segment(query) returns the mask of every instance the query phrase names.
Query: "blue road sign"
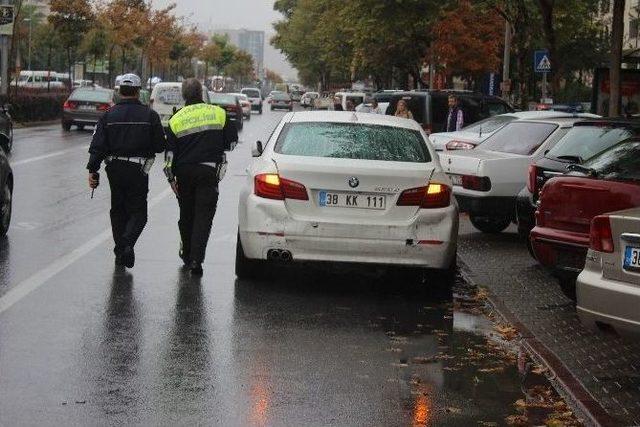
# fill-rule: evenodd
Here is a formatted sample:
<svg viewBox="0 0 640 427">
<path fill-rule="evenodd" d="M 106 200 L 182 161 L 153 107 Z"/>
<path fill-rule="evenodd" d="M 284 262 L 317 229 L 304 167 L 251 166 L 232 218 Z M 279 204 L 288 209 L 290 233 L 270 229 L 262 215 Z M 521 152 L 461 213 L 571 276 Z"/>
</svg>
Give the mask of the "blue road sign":
<svg viewBox="0 0 640 427">
<path fill-rule="evenodd" d="M 549 54 L 548 50 L 544 49 L 542 50 L 538 50 L 534 51 L 534 71 L 537 73 L 549 73 L 551 70 L 551 63 L 549 58 Z"/>
</svg>

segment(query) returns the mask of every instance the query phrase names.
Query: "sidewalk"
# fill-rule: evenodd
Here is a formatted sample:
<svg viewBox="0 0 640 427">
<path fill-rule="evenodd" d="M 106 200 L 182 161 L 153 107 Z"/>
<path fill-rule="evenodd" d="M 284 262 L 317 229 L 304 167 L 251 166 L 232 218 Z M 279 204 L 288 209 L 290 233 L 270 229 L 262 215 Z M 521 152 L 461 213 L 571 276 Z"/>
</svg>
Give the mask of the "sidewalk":
<svg viewBox="0 0 640 427">
<path fill-rule="evenodd" d="M 633 343 L 602 333 L 594 333 L 581 326 L 572 302 L 563 295 L 554 278 L 537 264 L 530 256 L 512 227 L 506 232 L 496 235 L 483 234 L 475 230 L 466 218 L 461 218 L 461 226 L 458 252 L 468 279 L 478 285 L 488 289 L 498 308 L 507 318 L 511 317 L 527 342 L 539 343 L 537 351 L 556 373 L 561 383 L 569 383 L 568 392 L 587 409 L 595 420 L 604 425 L 640 425 L 640 343 Z"/>
</svg>

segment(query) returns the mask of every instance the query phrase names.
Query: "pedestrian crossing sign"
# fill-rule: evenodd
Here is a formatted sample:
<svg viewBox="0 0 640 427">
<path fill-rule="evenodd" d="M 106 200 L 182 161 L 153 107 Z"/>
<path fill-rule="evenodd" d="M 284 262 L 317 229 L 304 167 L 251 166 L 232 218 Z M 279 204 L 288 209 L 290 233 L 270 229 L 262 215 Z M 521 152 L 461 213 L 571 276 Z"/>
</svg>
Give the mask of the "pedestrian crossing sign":
<svg viewBox="0 0 640 427">
<path fill-rule="evenodd" d="M 536 50 L 534 53 L 534 69 L 536 73 L 546 73 L 550 72 L 552 68 L 551 63 L 549 56 L 548 50 L 544 49 L 545 50 Z"/>
</svg>

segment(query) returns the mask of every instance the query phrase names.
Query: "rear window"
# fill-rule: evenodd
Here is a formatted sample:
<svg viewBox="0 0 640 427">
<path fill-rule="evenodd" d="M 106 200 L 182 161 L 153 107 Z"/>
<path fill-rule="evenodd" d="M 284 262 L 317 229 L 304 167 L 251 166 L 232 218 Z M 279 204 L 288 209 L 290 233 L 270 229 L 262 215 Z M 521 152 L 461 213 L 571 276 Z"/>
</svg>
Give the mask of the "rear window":
<svg viewBox="0 0 640 427">
<path fill-rule="evenodd" d="M 347 123 L 306 122 L 308 123 L 290 123 L 285 126 L 276 143 L 275 150 L 279 154 L 315 157 L 389 161 L 420 163 L 428 163 L 431 158 L 425 142 L 420 132 L 409 129 L 377 125 L 367 125 Z"/>
<path fill-rule="evenodd" d="M 579 125 L 574 127 L 547 153 L 546 157 L 554 159 L 571 158 L 577 158 L 581 161 L 587 160 L 608 149 L 618 143 L 632 136 L 633 132 L 629 129 L 625 128 L 605 126 L 581 126 Z"/>
<path fill-rule="evenodd" d="M 631 140 L 619 143 L 612 148 L 585 163 L 584 166 L 596 170 L 599 178 L 607 180 L 633 181 L 640 182 L 640 141 L 636 140 Z"/>
<path fill-rule="evenodd" d="M 513 116 L 503 115 L 488 118 L 481 121 L 473 124 L 464 128 L 463 127 L 463 131 L 477 133 L 484 133 L 493 132 L 502 127 L 517 118 Z"/>
<path fill-rule="evenodd" d="M 81 101 L 96 102 L 107 103 L 112 102 L 113 92 L 109 90 L 76 89 L 71 95 L 69 99 L 73 101 Z"/>
<path fill-rule="evenodd" d="M 486 150 L 516 154 L 523 155 L 532 155 L 539 147 L 558 127 L 558 124 L 522 122 L 513 122 L 508 124 L 488 138 L 482 145 L 482 149 Z"/>
<path fill-rule="evenodd" d="M 273 99 L 278 100 L 290 100 L 290 96 L 288 94 L 284 93 L 277 93 L 273 95 Z"/>
<path fill-rule="evenodd" d="M 257 90 L 247 89 L 240 91 L 247 96 L 253 98 L 260 98 L 260 92 Z"/>
<path fill-rule="evenodd" d="M 167 86 L 165 87 L 157 87 L 156 89 L 154 102 L 170 105 L 178 106 L 184 103 L 182 96 L 181 86 Z"/>
<path fill-rule="evenodd" d="M 211 103 L 216 104 L 236 104 L 236 96 L 232 95 L 224 94 L 216 94 L 211 97 Z"/>
</svg>

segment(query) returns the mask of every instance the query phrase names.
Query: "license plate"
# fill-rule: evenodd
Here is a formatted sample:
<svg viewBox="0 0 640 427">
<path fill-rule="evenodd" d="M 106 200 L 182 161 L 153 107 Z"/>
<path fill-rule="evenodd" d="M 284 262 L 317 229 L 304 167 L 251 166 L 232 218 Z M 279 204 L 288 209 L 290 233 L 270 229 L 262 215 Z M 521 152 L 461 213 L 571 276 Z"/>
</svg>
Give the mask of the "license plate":
<svg viewBox="0 0 640 427">
<path fill-rule="evenodd" d="M 451 180 L 453 185 L 456 186 L 462 186 L 462 176 L 460 175 L 452 174 L 448 174 L 448 175 Z"/>
<path fill-rule="evenodd" d="M 640 270 L 640 248 L 638 247 L 627 246 L 625 252 L 623 267 L 624 269 L 633 270 Z"/>
<path fill-rule="evenodd" d="M 80 110 L 85 111 L 95 111 L 96 109 L 96 107 L 91 105 L 81 105 L 77 108 Z"/>
<path fill-rule="evenodd" d="M 322 191 L 319 194 L 319 205 L 322 207 L 331 207 L 346 208 L 363 209 L 382 210 L 386 209 L 386 195 L 346 193 Z"/>
</svg>

